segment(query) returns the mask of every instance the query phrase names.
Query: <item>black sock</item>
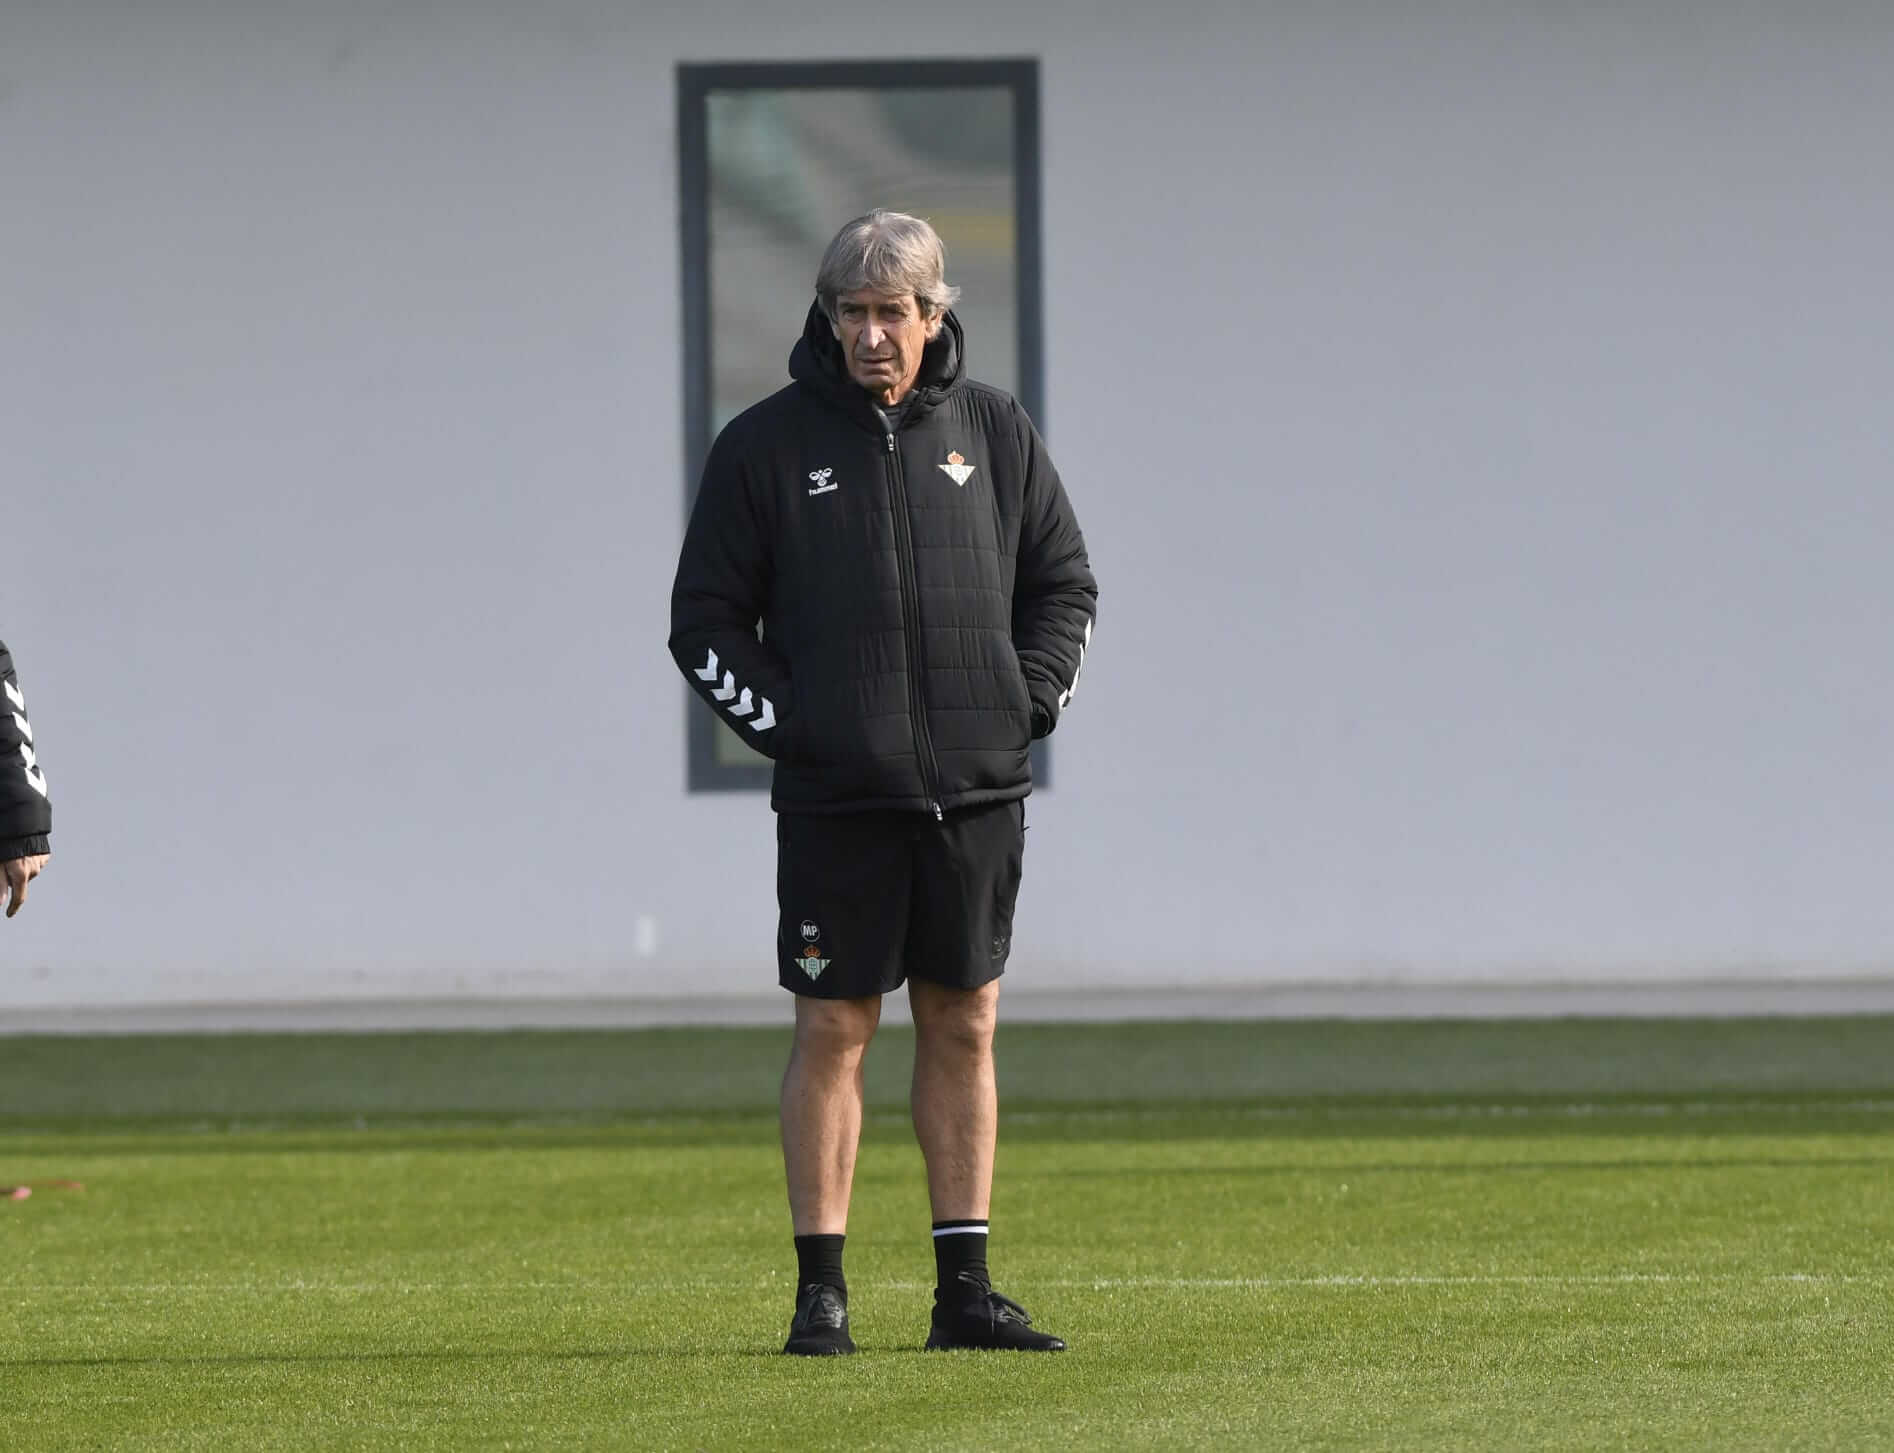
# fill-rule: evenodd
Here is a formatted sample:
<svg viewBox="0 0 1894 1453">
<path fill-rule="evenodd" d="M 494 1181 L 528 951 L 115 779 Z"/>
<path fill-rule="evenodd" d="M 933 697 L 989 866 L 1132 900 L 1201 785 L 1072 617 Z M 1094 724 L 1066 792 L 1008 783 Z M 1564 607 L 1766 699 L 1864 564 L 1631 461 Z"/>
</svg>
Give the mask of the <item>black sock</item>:
<svg viewBox="0 0 1894 1453">
<path fill-rule="evenodd" d="M 933 1242 L 937 1266 L 938 1293 L 960 1295 L 959 1283 L 970 1282 L 984 1289 L 991 1289 L 986 1257 L 989 1226 L 986 1220 L 952 1220 L 933 1223 Z"/>
<path fill-rule="evenodd" d="M 845 1234 L 828 1235 L 801 1235 L 794 1238 L 798 1262 L 798 1288 L 814 1285 L 830 1286 L 840 1293 L 845 1304 L 848 1293 L 842 1266 Z"/>
</svg>

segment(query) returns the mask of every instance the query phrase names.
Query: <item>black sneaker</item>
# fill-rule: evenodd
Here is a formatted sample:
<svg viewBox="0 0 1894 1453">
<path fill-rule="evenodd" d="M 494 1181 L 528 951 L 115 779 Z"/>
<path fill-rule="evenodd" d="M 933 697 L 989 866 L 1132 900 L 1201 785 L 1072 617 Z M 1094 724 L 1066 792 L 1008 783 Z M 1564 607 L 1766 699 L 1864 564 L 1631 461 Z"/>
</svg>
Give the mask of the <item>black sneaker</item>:
<svg viewBox="0 0 1894 1453">
<path fill-rule="evenodd" d="M 802 1288 L 798 1294 L 790 1335 L 783 1349 L 784 1354 L 811 1356 L 851 1354 L 858 1350 L 849 1333 L 845 1294 L 832 1286 L 813 1284 Z"/>
<path fill-rule="evenodd" d="M 992 1290 L 990 1286 L 965 1280 L 958 1285 L 964 1299 L 944 1305 L 937 1289 L 931 1329 L 925 1345 L 926 1350 L 977 1349 L 1049 1351 L 1067 1350 L 1063 1339 L 1032 1329 L 1029 1316 L 1020 1305 Z"/>
</svg>

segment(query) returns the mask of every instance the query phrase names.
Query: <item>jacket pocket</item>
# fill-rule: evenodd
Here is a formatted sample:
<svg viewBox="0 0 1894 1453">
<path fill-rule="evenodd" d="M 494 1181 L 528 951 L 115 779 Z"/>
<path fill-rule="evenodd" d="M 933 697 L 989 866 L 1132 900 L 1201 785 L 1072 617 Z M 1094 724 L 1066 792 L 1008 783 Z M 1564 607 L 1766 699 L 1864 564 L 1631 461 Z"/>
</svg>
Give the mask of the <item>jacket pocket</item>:
<svg viewBox="0 0 1894 1453">
<path fill-rule="evenodd" d="M 1015 647 L 1009 638 L 1007 642 L 1005 678 L 1009 711 L 1017 723 L 1024 739 L 1030 740 L 1033 733 L 1033 705 L 1029 686 Z"/>
<path fill-rule="evenodd" d="M 800 713 L 792 702 L 788 709 L 779 716 L 769 754 L 777 761 L 792 765 L 802 762 L 799 746 Z"/>
</svg>

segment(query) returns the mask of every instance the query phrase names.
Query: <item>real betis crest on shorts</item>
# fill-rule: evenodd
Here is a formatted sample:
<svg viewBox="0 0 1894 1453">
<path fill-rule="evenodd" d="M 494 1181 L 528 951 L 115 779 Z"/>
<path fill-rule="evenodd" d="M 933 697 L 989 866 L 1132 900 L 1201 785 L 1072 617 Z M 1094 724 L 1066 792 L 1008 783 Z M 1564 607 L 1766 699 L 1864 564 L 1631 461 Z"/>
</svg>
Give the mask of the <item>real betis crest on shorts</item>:
<svg viewBox="0 0 1894 1453">
<path fill-rule="evenodd" d="M 813 920 L 803 920 L 800 930 L 805 943 L 804 949 L 796 956 L 795 961 L 812 981 L 818 978 L 832 960 L 823 956 L 819 942 L 820 936 L 819 926 Z"/>
</svg>

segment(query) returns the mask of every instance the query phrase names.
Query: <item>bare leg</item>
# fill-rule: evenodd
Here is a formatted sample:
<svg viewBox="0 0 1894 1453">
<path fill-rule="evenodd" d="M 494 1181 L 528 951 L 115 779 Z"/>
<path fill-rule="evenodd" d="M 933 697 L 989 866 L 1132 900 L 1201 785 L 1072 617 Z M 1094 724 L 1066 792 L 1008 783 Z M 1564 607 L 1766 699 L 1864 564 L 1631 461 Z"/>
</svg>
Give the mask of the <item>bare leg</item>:
<svg viewBox="0 0 1894 1453">
<path fill-rule="evenodd" d="M 997 979 L 975 990 L 952 989 L 920 980 L 909 981 L 909 997 L 917 1034 L 910 1109 L 927 1170 L 932 1217 L 936 1220 L 985 1220 L 988 1216 L 997 1131 L 997 1095 L 992 1047 L 1000 988 Z"/>
<path fill-rule="evenodd" d="M 789 1199 L 795 1236 L 845 1234 L 862 1117 L 862 1068 L 864 1052 L 879 1022 L 881 997 L 828 1000 L 797 996 L 794 1045 L 781 1089 L 781 1133 Z"/>
</svg>

